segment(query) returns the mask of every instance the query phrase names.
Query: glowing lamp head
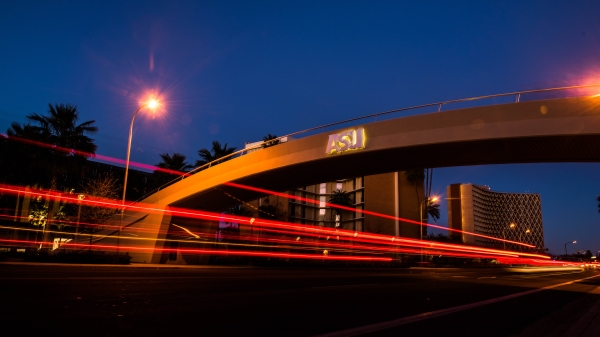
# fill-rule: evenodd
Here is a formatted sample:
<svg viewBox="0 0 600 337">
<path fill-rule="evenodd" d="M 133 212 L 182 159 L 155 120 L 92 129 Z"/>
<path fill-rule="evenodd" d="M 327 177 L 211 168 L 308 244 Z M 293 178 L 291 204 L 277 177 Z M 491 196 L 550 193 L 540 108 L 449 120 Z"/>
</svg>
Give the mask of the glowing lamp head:
<svg viewBox="0 0 600 337">
<path fill-rule="evenodd" d="M 526 234 L 530 234 L 531 232 L 530 228 L 529 230 L 528 228 L 525 232 Z"/>
<path fill-rule="evenodd" d="M 576 244 L 578 242 L 575 240 L 574 239 L 573 244 Z"/>
<path fill-rule="evenodd" d="M 510 223 L 509 227 L 511 228 L 515 228 L 516 226 L 516 224 L 514 223 Z"/>
<path fill-rule="evenodd" d="M 435 202 L 438 201 L 439 198 L 436 196 L 432 197 L 430 200 L 431 202 Z"/>
<path fill-rule="evenodd" d="M 153 110 L 155 109 L 159 106 L 159 102 L 155 99 L 153 98 L 149 100 L 147 104 L 148 108 L 149 108 Z"/>
</svg>

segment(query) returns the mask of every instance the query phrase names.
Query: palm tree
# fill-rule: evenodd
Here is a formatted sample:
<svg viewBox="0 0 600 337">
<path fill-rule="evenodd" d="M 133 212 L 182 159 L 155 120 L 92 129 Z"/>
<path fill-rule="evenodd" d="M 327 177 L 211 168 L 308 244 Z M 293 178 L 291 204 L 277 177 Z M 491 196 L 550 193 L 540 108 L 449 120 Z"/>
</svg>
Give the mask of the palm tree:
<svg viewBox="0 0 600 337">
<path fill-rule="evenodd" d="M 10 128 L 6 130 L 9 137 L 17 137 L 35 141 L 47 141 L 50 135 L 44 130 L 39 130 L 39 128 L 28 123 L 29 124 L 22 125 L 17 122 L 13 122 Z"/>
<path fill-rule="evenodd" d="M 172 156 L 167 153 L 159 154 L 162 159 L 156 166 L 162 169 L 179 172 L 183 173 L 188 171 L 193 167 L 186 162 L 186 156 L 182 154 L 178 153 L 174 153 Z M 167 183 L 172 180 L 178 176 L 175 172 L 166 172 L 159 170 L 155 170 L 153 173 L 153 179 L 156 186 L 161 186 Z"/>
<path fill-rule="evenodd" d="M 349 193 L 345 191 L 339 189 L 332 192 L 332 196 L 331 194 L 329 198 L 329 203 L 341 206 L 349 207 L 353 206 L 353 201 Z M 342 210 L 338 208 L 335 208 L 336 219 L 339 215 L 339 222 L 341 226 L 342 220 Z"/>
<path fill-rule="evenodd" d="M 41 115 L 34 113 L 27 115 L 27 119 L 35 124 L 31 127 L 44 139 L 42 141 L 58 148 L 52 151 L 53 162 L 50 164 L 52 176 L 51 188 L 56 189 L 58 183 L 57 179 L 59 174 L 73 174 L 80 175 L 82 166 L 88 158 L 94 156 L 97 149 L 94 140 L 85 135 L 97 132 L 98 128 L 92 124 L 96 122 L 92 120 L 77 124 L 79 120 L 79 113 L 76 106 L 71 104 L 59 104 L 55 105 L 49 104 L 48 115 Z"/>
<path fill-rule="evenodd" d="M 50 148 L 39 144 L 40 143 L 46 143 L 49 135 L 47 133 L 41 132 L 35 127 L 29 124 L 22 125 L 14 121 L 7 130 L 7 137 L 3 139 L 3 156 L 0 156 L 0 164 L 2 171 L 2 179 L 13 183 L 27 185 L 34 184 L 45 185 L 50 179 L 50 173 L 47 169 L 47 163 L 53 162 Z"/>
<path fill-rule="evenodd" d="M 262 147 L 265 148 L 276 145 L 280 143 L 280 141 L 276 135 L 272 135 L 269 133 L 268 135 L 263 137 L 263 142 Z"/>
<path fill-rule="evenodd" d="M 432 217 L 435 223 L 440 217 L 440 211 L 439 209 L 440 205 L 438 204 L 428 204 L 426 210 L 426 215 L 425 219 L 428 219 L 425 221 L 428 221 L 430 215 Z"/>
<path fill-rule="evenodd" d="M 167 153 L 159 154 L 162 159 L 161 163 L 156 164 L 157 167 L 173 171 L 185 172 L 189 171 L 193 167 L 186 162 L 186 156 L 179 153 L 175 153 L 171 156 Z"/>
<path fill-rule="evenodd" d="M 41 132 L 49 134 L 49 140 L 52 145 L 58 146 L 76 151 L 83 152 L 75 154 L 87 158 L 93 156 L 97 148 L 92 139 L 84 135 L 87 133 L 94 133 L 98 131 L 98 127 L 94 126 L 95 120 L 87 121 L 77 125 L 79 118 L 79 113 L 76 106 L 71 104 L 62 104 L 53 106 L 49 104 L 48 116 L 44 116 L 34 113 L 27 116 L 28 119 L 39 124 L 36 128 Z M 66 155 L 73 154 L 73 152 L 64 154 Z"/>
<path fill-rule="evenodd" d="M 202 160 L 196 160 L 196 167 L 215 161 L 221 158 L 233 153 L 236 149 L 235 147 L 228 148 L 227 143 L 222 146 L 219 141 L 213 141 L 211 150 L 204 148 L 198 151 L 198 153 Z M 215 163 L 220 163 L 228 160 L 233 157 L 228 157 Z"/>
</svg>

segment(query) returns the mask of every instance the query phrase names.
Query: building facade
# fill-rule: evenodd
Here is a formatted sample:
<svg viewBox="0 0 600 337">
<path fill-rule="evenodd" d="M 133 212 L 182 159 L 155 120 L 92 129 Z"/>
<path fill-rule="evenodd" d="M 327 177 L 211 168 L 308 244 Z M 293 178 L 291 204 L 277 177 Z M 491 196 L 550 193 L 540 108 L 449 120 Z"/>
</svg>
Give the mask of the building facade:
<svg viewBox="0 0 600 337">
<path fill-rule="evenodd" d="M 420 227 L 415 224 L 368 214 L 363 214 L 360 210 L 366 209 L 370 211 L 407 219 L 414 221 L 420 221 L 419 211 L 424 191 L 422 180 L 415 184 L 408 181 L 405 171 L 401 171 L 340 180 L 301 187 L 285 193 L 307 199 L 318 200 L 319 204 L 276 196 L 269 196 L 247 203 L 245 207 L 253 212 L 253 216 L 262 217 L 270 217 L 279 220 L 302 224 L 376 233 L 414 238 L 419 238 Z M 351 207 L 359 211 L 339 210 L 327 206 L 331 197 L 337 191 L 347 192 L 351 200 Z"/>
<path fill-rule="evenodd" d="M 266 217 L 295 223 L 377 233 L 415 238 L 419 238 L 420 227 L 414 224 L 361 213 L 364 209 L 375 212 L 416 221 L 420 220 L 420 204 L 424 197 L 423 181 L 413 183 L 408 181 L 405 171 L 387 173 L 357 177 L 301 187 L 285 193 L 307 199 L 318 200 L 319 204 L 276 196 L 270 196 L 247 203 L 244 207 L 258 217 Z M 349 206 L 358 211 L 340 210 L 326 206 L 336 191 L 342 191 L 347 193 L 352 201 Z M 249 153 L 259 150 L 264 141 L 252 143 L 246 143 L 245 147 Z M 363 129 L 355 130 L 355 136 L 360 135 L 358 143 L 364 146 Z M 288 142 L 292 138 L 284 137 L 279 140 L 280 144 Z M 328 145 L 327 153 L 334 152 Z"/>
<path fill-rule="evenodd" d="M 453 184 L 447 187 L 448 209 L 448 224 L 449 228 L 460 230 L 513 241 L 523 242 L 536 246 L 535 250 L 541 251 L 545 249 L 542 218 L 541 199 L 540 194 L 518 193 L 504 193 L 492 191 L 489 187 L 470 184 Z M 507 249 L 521 251 L 531 250 L 531 248 L 466 234 L 451 233 L 451 235 L 461 235 L 463 243 L 499 249 Z"/>
</svg>

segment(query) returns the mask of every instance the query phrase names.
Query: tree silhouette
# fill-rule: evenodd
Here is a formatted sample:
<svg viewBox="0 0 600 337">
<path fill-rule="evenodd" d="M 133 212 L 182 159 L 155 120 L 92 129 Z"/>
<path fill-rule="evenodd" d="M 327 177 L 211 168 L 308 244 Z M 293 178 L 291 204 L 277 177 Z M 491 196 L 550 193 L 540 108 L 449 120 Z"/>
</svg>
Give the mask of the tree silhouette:
<svg viewBox="0 0 600 337">
<path fill-rule="evenodd" d="M 440 206 L 441 205 L 433 203 L 435 204 L 428 203 L 426 213 L 426 219 L 428 219 L 430 215 L 434 220 L 435 223 L 440 217 L 440 212 L 439 208 Z"/>
<path fill-rule="evenodd" d="M 80 232 L 84 233 L 86 232 L 90 234 L 89 239 L 89 249 L 91 249 L 92 241 L 92 234 L 105 228 L 105 222 L 118 212 L 116 209 L 99 205 L 80 205 L 80 218 L 86 225 L 81 227 Z M 115 199 L 119 197 L 120 188 L 117 184 L 117 179 L 107 174 L 107 175 L 98 176 L 97 179 L 89 180 L 83 188 L 83 195 L 85 199 L 97 199 L 101 200 L 108 199 Z"/>
<path fill-rule="evenodd" d="M 182 154 L 178 153 L 173 153 L 172 157 L 169 153 L 159 154 L 162 159 L 163 160 L 155 165 L 160 168 L 171 171 L 177 171 L 175 172 L 166 172 L 159 170 L 155 170 L 153 173 L 153 178 L 155 186 L 161 186 L 178 177 L 177 172 L 181 172 L 183 173 L 188 171 L 193 167 L 186 162 L 186 156 Z"/>
<path fill-rule="evenodd" d="M 39 144 L 47 142 L 48 135 L 39 131 L 38 129 L 30 124 L 22 125 L 14 121 L 9 129 L 7 129 L 7 137 L 2 137 L 3 150 L 3 154 L 0 158 L 0 179 L 7 182 L 26 185 L 46 185 L 51 179 L 51 173 L 47 168 L 47 163 L 52 162 L 52 152 L 49 148 Z"/>
<path fill-rule="evenodd" d="M 265 148 L 276 145 L 280 143 L 280 141 L 276 135 L 272 135 L 269 133 L 268 135 L 263 137 L 263 140 L 262 147 Z"/>
<path fill-rule="evenodd" d="M 186 172 L 188 171 L 193 167 L 186 162 L 186 156 L 182 154 L 178 153 L 173 153 L 172 157 L 169 153 L 159 154 L 162 159 L 163 160 L 156 165 L 157 167 L 173 171 Z"/>
<path fill-rule="evenodd" d="M 337 189 L 332 194 L 329 199 L 329 203 L 341 206 L 349 207 L 353 206 L 353 200 L 348 192 Z M 342 221 L 342 210 L 338 208 L 334 208 L 336 216 L 339 216 L 339 222 L 341 227 Z"/>
<path fill-rule="evenodd" d="M 203 159 L 196 161 L 196 167 L 215 161 L 214 165 L 215 164 L 232 159 L 232 157 L 228 157 L 218 161 L 217 160 L 233 153 L 237 149 L 234 147 L 228 148 L 227 143 L 222 145 L 217 141 L 213 141 L 211 150 L 204 148 L 199 150 L 198 154 Z"/>
<path fill-rule="evenodd" d="M 70 175 L 81 176 L 83 166 L 88 158 L 94 156 L 97 147 L 92 139 L 86 135 L 97 132 L 98 128 L 92 124 L 96 122 L 92 120 L 78 124 L 79 118 L 79 113 L 76 106 L 71 104 L 49 104 L 48 115 L 33 113 L 26 116 L 30 123 L 23 126 L 16 122 L 6 131 L 9 137 L 17 137 L 48 144 L 49 145 L 31 153 L 36 161 L 43 160 L 45 167 L 49 168 L 51 181 L 50 188 L 57 189 L 59 183 L 66 183 L 66 178 Z M 59 175 L 63 178 L 60 182 Z"/>
</svg>

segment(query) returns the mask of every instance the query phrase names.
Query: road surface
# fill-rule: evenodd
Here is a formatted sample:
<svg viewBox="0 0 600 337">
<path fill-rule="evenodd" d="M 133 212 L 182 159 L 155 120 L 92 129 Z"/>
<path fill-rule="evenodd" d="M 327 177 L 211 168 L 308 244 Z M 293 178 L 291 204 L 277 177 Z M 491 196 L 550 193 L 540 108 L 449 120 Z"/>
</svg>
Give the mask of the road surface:
<svg viewBox="0 0 600 337">
<path fill-rule="evenodd" d="M 250 267 L 211 267 L 179 268 L 163 266 L 85 266 L 0 263 L 0 317 L 4 331 L 20 332 L 13 335 L 94 336 L 169 336 L 173 335 L 232 336 L 346 336 L 350 335 L 385 336 L 597 336 L 600 331 L 600 272 L 576 270 L 529 272 L 524 270 L 470 269 L 323 268 L 313 269 L 258 268 Z"/>
</svg>

